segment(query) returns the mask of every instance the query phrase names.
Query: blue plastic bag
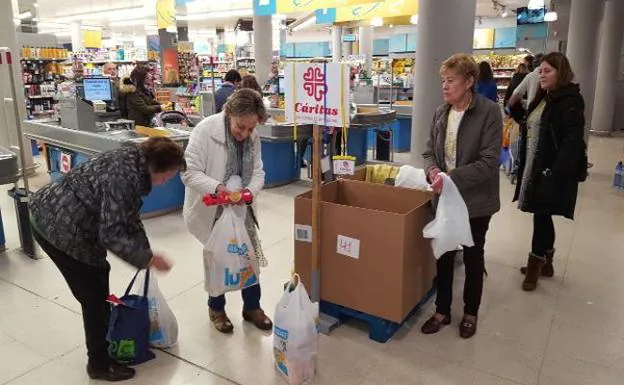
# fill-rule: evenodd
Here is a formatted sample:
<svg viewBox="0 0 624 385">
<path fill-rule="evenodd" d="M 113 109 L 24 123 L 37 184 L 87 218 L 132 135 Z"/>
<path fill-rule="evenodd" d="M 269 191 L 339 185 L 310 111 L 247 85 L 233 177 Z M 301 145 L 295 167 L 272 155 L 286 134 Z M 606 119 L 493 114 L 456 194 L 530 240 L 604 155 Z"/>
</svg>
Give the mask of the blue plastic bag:
<svg viewBox="0 0 624 385">
<path fill-rule="evenodd" d="M 143 295 L 129 294 L 140 271 L 140 269 L 134 276 L 129 284 L 123 297 L 120 298 L 121 304 L 112 305 L 111 314 L 107 339 L 109 342 L 109 356 L 118 362 L 125 364 L 132 365 L 140 364 L 156 357 L 151 351 L 149 343 L 150 323 L 149 306 L 147 294 L 149 285 L 149 270 L 147 271 L 144 286 Z"/>
</svg>

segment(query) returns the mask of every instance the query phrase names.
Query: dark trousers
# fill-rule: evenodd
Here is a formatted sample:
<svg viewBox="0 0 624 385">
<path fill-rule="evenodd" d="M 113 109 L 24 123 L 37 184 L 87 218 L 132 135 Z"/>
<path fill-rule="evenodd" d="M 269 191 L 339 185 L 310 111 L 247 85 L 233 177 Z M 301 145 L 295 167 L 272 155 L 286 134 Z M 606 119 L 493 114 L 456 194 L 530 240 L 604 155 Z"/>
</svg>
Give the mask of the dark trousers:
<svg viewBox="0 0 624 385">
<path fill-rule="evenodd" d="M 109 364 L 107 335 L 110 315 L 110 306 L 106 301 L 109 294 L 109 282 L 110 264 L 100 268 L 88 265 L 78 261 L 57 249 L 34 230 L 34 237 L 44 251 L 56 265 L 65 279 L 73 295 L 81 305 L 86 342 L 89 366 L 96 369 L 107 369 Z"/>
<path fill-rule="evenodd" d="M 244 304 L 242 308 L 246 311 L 256 310 L 261 308 L 260 307 L 261 289 L 260 284 L 257 284 L 244 289 L 241 292 Z M 217 297 L 209 297 L 208 305 L 211 310 L 218 311 L 224 311 L 226 303 L 225 294 Z"/>
<path fill-rule="evenodd" d="M 464 287 L 464 314 L 473 316 L 477 316 L 480 306 L 483 288 L 483 282 L 485 270 L 484 255 L 484 247 L 487 233 L 491 217 L 471 218 L 470 221 L 471 229 L 475 246 L 471 247 L 464 247 L 463 255 L 466 275 Z M 457 253 L 456 251 L 445 253 L 437 262 L 437 274 L 436 281 L 437 285 L 436 312 L 445 315 L 450 316 L 451 312 L 453 282 L 454 272 L 454 260 Z"/>
<path fill-rule="evenodd" d="M 543 257 L 548 252 L 554 249 L 555 239 L 556 237 L 554 223 L 551 215 L 534 214 L 533 221 L 534 219 L 534 228 L 532 242 L 532 253 L 538 256 Z"/>
</svg>

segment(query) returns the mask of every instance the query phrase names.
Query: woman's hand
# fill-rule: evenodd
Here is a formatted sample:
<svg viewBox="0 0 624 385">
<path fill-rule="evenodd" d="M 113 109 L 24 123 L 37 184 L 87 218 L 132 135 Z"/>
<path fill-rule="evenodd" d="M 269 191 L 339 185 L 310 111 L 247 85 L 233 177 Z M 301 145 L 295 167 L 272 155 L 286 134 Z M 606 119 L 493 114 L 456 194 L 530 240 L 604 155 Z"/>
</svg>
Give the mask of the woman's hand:
<svg viewBox="0 0 624 385">
<path fill-rule="evenodd" d="M 218 194 L 228 194 L 230 193 L 226 186 L 222 184 L 221 184 L 216 187 L 216 191 L 214 191 Z"/>
<path fill-rule="evenodd" d="M 151 260 L 148 267 L 150 267 L 162 272 L 168 272 L 172 267 L 172 265 L 162 256 L 158 255 L 154 255 Z"/>
<path fill-rule="evenodd" d="M 441 171 L 439 168 L 435 167 L 431 168 L 427 175 L 427 177 L 429 181 L 434 192 L 439 195 L 442 192 L 444 179 L 442 178 Z"/>
</svg>

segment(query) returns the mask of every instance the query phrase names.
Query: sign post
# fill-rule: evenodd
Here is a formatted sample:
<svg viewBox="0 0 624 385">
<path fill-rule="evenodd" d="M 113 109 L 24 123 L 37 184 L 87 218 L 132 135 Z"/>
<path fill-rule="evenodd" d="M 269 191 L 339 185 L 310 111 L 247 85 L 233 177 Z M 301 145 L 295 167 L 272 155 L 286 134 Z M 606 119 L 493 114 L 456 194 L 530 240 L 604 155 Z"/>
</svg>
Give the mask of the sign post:
<svg viewBox="0 0 624 385">
<path fill-rule="evenodd" d="M 321 165 L 322 131 L 324 127 L 341 127 L 345 130 L 348 125 L 349 111 L 349 73 L 344 64 L 303 63 L 286 66 L 285 77 L 285 83 L 292 86 L 286 88 L 285 97 L 286 120 L 298 124 L 313 124 L 313 149 L 312 170 L 313 180 L 312 203 L 312 256 L 311 260 L 312 272 L 310 293 L 312 302 L 320 301 L 321 231 L 321 194 L 322 174 Z"/>
</svg>

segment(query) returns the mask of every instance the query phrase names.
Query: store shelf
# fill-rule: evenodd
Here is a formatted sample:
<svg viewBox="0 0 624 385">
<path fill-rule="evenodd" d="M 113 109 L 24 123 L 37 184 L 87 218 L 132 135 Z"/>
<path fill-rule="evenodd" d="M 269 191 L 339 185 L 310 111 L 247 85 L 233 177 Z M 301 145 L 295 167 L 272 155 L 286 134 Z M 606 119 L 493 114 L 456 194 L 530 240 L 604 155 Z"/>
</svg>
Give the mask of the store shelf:
<svg viewBox="0 0 624 385">
<path fill-rule="evenodd" d="M 28 98 L 31 99 L 40 99 L 55 98 L 55 96 L 53 95 L 46 96 L 44 95 L 29 95 Z"/>
<path fill-rule="evenodd" d="M 63 62 L 68 60 L 68 58 L 22 58 L 19 60 L 29 62 L 54 62 L 58 61 L 59 62 Z"/>
</svg>

